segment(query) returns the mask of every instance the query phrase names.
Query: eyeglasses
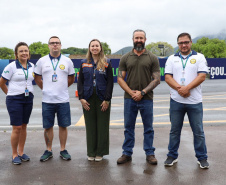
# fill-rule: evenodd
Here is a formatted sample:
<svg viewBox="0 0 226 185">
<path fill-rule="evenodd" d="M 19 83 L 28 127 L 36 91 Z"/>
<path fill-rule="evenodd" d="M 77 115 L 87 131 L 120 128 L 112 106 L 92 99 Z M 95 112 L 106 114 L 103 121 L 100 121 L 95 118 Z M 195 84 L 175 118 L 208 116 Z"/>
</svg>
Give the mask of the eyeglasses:
<svg viewBox="0 0 226 185">
<path fill-rule="evenodd" d="M 183 42 L 178 42 L 178 45 L 182 46 L 183 45 L 187 45 L 191 42 L 190 41 L 187 41 Z"/>
<path fill-rule="evenodd" d="M 49 45 L 55 45 L 53 44 L 59 45 L 62 43 L 60 42 L 49 42 Z"/>
</svg>

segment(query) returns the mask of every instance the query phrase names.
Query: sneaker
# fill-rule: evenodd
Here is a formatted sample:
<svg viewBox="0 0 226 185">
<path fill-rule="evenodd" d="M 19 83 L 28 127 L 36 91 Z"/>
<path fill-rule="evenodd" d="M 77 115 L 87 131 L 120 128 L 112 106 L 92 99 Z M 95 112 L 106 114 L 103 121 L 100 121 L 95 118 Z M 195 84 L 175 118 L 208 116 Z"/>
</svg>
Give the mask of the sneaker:
<svg viewBox="0 0 226 185">
<path fill-rule="evenodd" d="M 71 156 L 68 152 L 67 150 L 64 150 L 60 152 L 60 157 L 64 160 L 71 160 Z"/>
<path fill-rule="evenodd" d="M 148 162 L 149 163 L 153 165 L 157 165 L 157 158 L 156 160 L 155 155 L 148 155 L 147 154 L 146 159 Z"/>
<path fill-rule="evenodd" d="M 23 161 L 30 161 L 30 157 L 25 154 L 21 155 L 23 156 L 18 155 L 19 158 Z"/>
<path fill-rule="evenodd" d="M 176 159 L 170 156 L 169 155 L 164 163 L 165 166 L 174 166 L 172 165 L 178 161 L 178 159 Z"/>
<path fill-rule="evenodd" d="M 97 162 L 102 161 L 103 157 L 99 156 L 96 156 L 95 158 L 95 162 L 96 160 Z"/>
<path fill-rule="evenodd" d="M 89 162 L 90 161 L 94 161 L 96 159 L 93 157 L 88 157 Z"/>
<path fill-rule="evenodd" d="M 48 160 L 53 157 L 52 151 L 45 150 L 44 154 L 41 156 L 40 161 L 43 162 Z"/>
<path fill-rule="evenodd" d="M 124 154 L 117 160 L 117 164 L 123 164 L 132 160 L 132 157 Z"/>
<path fill-rule="evenodd" d="M 197 161 L 197 162 L 200 166 L 200 168 L 204 169 L 208 169 L 209 167 L 209 162 L 208 164 L 207 159 L 203 159 L 205 160 Z"/>
<path fill-rule="evenodd" d="M 14 160 L 12 157 L 12 163 L 16 165 L 20 165 L 21 163 L 21 159 L 19 157 L 15 157 Z"/>
</svg>

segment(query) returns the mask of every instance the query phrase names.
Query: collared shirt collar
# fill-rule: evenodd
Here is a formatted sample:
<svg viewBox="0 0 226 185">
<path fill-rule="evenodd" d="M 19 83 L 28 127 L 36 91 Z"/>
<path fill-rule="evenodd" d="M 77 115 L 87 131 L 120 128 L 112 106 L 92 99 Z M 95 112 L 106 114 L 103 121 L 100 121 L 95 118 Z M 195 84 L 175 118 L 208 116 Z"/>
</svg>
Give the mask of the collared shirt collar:
<svg viewBox="0 0 226 185">
<path fill-rule="evenodd" d="M 51 56 L 49 52 L 49 54 L 50 60 L 57 59 L 59 60 L 61 56 L 61 54 L 56 58 Z"/>
<path fill-rule="evenodd" d="M 16 62 L 16 67 L 17 69 L 22 68 L 18 60 L 18 59 L 14 62 Z M 28 61 L 28 68 L 32 67 L 30 63 Z"/>
<path fill-rule="evenodd" d="M 195 55 L 197 55 L 197 52 L 193 50 L 192 51 L 192 52 L 190 56 Z M 180 52 L 181 51 L 177 52 L 174 56 L 179 56 L 180 58 Z"/>
</svg>

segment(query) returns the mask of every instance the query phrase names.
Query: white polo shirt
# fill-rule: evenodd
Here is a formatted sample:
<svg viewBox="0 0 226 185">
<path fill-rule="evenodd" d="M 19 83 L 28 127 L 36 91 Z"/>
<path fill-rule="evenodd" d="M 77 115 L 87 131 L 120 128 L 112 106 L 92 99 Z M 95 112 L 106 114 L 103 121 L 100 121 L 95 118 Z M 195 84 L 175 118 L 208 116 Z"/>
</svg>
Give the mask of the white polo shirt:
<svg viewBox="0 0 226 185">
<path fill-rule="evenodd" d="M 75 73 L 73 63 L 70 58 L 67 57 L 63 55 L 61 55 L 56 59 L 51 56 L 50 57 L 50 54 L 39 59 L 36 64 L 34 69 L 35 75 L 41 75 L 43 80 L 42 99 L 43 102 L 48 103 L 64 103 L 69 102 L 68 83 L 68 76 L 76 74 Z M 57 81 L 55 82 L 52 81 L 52 76 L 54 73 L 53 66 L 55 67 L 58 61 L 59 60 L 56 70 L 57 77 Z M 53 65 L 52 64 L 53 61 Z"/>
<path fill-rule="evenodd" d="M 185 71 L 184 75 L 185 81 L 185 86 L 192 82 L 198 75 L 198 73 L 208 73 L 208 69 L 207 62 L 203 54 L 198 53 L 194 51 L 192 51 L 192 53 L 190 57 L 189 57 L 184 71 Z M 183 77 L 182 73 L 183 69 L 182 61 L 181 60 L 180 53 L 176 53 L 175 55 L 171 55 L 167 60 L 165 66 L 165 74 L 169 74 L 172 75 L 174 80 L 179 84 L 181 84 L 181 78 Z M 177 91 L 172 88 L 170 88 L 170 90 L 171 98 L 176 101 L 180 103 L 189 104 L 196 104 L 202 102 L 202 98 L 201 83 L 200 85 L 190 90 L 190 96 L 186 98 L 183 97 L 179 95 Z M 183 58 L 183 62 L 185 65 L 187 57 L 185 58 L 184 60 Z"/>
<path fill-rule="evenodd" d="M 33 92 L 33 87 L 32 82 L 34 79 L 34 73 L 33 75 L 34 68 L 34 64 L 29 62 L 28 63 L 28 73 L 27 86 L 26 84 L 26 80 L 24 72 L 21 66 L 20 65 L 18 60 L 16 60 L 7 65 L 4 69 L 2 73 L 2 77 L 7 80 L 8 80 L 8 90 L 7 97 L 8 95 L 10 96 L 19 95 L 25 93 L 25 91 L 26 85 L 29 92 Z M 27 76 L 27 69 L 25 69 L 25 72 Z"/>
</svg>

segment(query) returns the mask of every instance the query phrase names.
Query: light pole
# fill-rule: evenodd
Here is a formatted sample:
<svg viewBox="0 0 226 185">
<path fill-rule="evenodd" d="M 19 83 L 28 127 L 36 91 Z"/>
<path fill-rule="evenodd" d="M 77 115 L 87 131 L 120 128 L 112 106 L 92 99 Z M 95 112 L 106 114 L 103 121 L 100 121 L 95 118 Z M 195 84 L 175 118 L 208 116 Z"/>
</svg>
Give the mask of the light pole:
<svg viewBox="0 0 226 185">
<path fill-rule="evenodd" d="M 164 54 L 164 44 L 158 44 L 158 48 L 161 49 L 163 49 L 162 56 L 166 56 Z"/>
</svg>

